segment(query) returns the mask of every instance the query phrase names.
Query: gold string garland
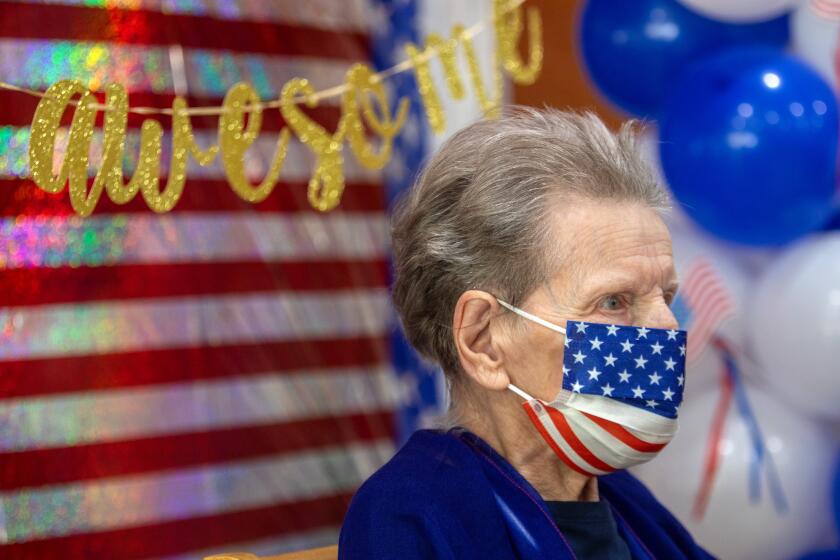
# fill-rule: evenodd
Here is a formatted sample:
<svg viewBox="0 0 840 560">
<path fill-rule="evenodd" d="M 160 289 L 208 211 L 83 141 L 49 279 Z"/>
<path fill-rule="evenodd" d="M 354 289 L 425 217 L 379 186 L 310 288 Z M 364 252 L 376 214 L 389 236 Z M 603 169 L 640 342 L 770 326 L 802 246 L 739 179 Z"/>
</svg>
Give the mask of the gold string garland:
<svg viewBox="0 0 840 560">
<path fill-rule="evenodd" d="M 262 102 L 251 85 L 239 82 L 229 89 L 221 107 L 189 108 L 183 97 L 175 97 L 171 109 L 130 108 L 125 88 L 119 84 L 108 84 L 103 106 L 79 80 L 61 80 L 42 94 L 4 84 L 0 86 L 41 96 L 33 117 L 29 148 L 30 176 L 43 191 L 59 194 L 67 184 L 72 207 L 81 217 L 90 215 L 104 192 L 115 204 L 126 204 L 139 192 L 150 209 L 161 214 L 173 209 L 184 192 L 189 156 L 204 167 L 219 157 L 230 188 L 241 198 L 254 204 L 268 197 L 278 182 L 293 133 L 315 156 L 315 164 L 308 186 L 308 202 L 317 210 L 326 212 L 338 206 L 345 186 L 343 146 L 346 140 L 355 159 L 366 168 L 375 170 L 384 167 L 391 157 L 393 140 L 407 121 L 409 99 L 400 99 L 395 116 L 391 114 L 390 103 L 382 81 L 393 74 L 414 69 L 426 118 L 435 134 L 445 131 L 446 121 L 439 94 L 431 78 L 430 61 L 439 56 L 451 97 L 462 100 L 466 92 L 457 67 L 458 46 L 463 51 L 472 88 L 483 111 L 494 117 L 502 99 L 502 70 L 516 83 L 531 84 L 536 80 L 543 63 L 542 26 L 539 10 L 530 6 L 527 11 L 528 60 L 524 62 L 518 50 L 524 26 L 521 0 L 493 0 L 493 18 L 496 40 L 491 91 L 487 91 L 471 38 L 484 26 L 480 24 L 467 29 L 460 25 L 453 26 L 449 40 L 432 33 L 422 46 L 406 44 L 408 60 L 378 74 L 365 64 L 354 64 L 348 69 L 343 85 L 319 92 L 304 78 L 293 78 L 285 84 L 277 101 Z M 123 162 L 128 112 L 172 115 L 172 150 L 166 185 L 160 189 L 163 128 L 158 120 L 146 119 L 141 127 L 139 156 L 133 176 L 124 184 Z M 258 139 L 264 109 L 279 109 L 288 126 L 281 130 L 269 168 L 262 181 L 254 186 L 245 171 L 245 152 Z M 341 117 L 335 132 L 330 133 L 304 113 L 298 105 L 302 102 L 313 109 L 322 99 L 340 94 Z M 202 150 L 195 140 L 189 116 L 199 114 L 218 114 L 218 144 Z M 89 151 L 95 128 L 96 112 L 104 111 L 102 157 L 93 181 L 88 188 Z M 65 155 L 57 175 L 53 171 L 56 137 L 63 113 L 70 107 L 74 108 Z M 379 139 L 378 150 L 369 140 L 366 127 Z"/>
</svg>

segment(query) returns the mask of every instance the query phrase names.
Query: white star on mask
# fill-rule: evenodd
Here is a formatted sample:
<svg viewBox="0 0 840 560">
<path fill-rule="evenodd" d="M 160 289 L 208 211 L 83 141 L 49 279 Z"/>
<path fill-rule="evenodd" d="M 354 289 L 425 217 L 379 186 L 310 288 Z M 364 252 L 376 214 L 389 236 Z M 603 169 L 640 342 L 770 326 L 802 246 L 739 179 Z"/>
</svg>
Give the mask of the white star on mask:
<svg viewBox="0 0 840 560">
<path fill-rule="evenodd" d="M 640 327 L 642 328 L 637 328 L 638 336 L 637 334 L 637 339 L 640 338 L 647 338 L 647 334 L 650 330 L 644 327 Z"/>
<path fill-rule="evenodd" d="M 652 400 L 647 400 L 645 405 L 651 408 L 655 408 L 656 406 L 656 401 Z"/>
<path fill-rule="evenodd" d="M 644 394 L 644 391 L 639 384 L 637 387 L 632 389 L 634 398 L 643 398 Z"/>
<path fill-rule="evenodd" d="M 575 363 L 583 363 L 585 358 L 586 358 L 586 355 L 582 354 L 579 350 L 576 354 L 572 354 L 575 359 Z"/>
<path fill-rule="evenodd" d="M 605 363 L 606 361 L 605 366 L 614 366 L 615 361 L 619 358 L 612 355 L 614 354 L 610 353 L 609 355 L 605 356 L 604 355 Z"/>
<path fill-rule="evenodd" d="M 676 340 L 676 337 L 678 333 L 678 331 L 672 329 L 667 331 L 668 336 L 668 340 Z"/>
<path fill-rule="evenodd" d="M 603 343 L 604 342 L 600 341 L 598 337 L 596 335 L 596 338 L 590 341 L 592 351 L 593 350 L 600 350 L 600 348 Z"/>
<path fill-rule="evenodd" d="M 572 391 L 580 393 L 580 392 L 583 387 L 583 385 L 576 381 L 576 382 L 573 383 L 572 387 Z"/>
<path fill-rule="evenodd" d="M 587 328 L 588 328 L 588 325 L 584 323 L 579 323 L 575 326 L 577 326 L 577 332 L 581 333 L 585 333 Z"/>
<path fill-rule="evenodd" d="M 621 343 L 622 348 L 622 352 L 626 352 L 630 353 L 634 345 L 634 344 L 629 341 L 629 339 L 624 341 L 626 342 Z"/>
<path fill-rule="evenodd" d="M 647 360 L 642 356 L 637 357 L 639 358 L 635 358 L 636 366 L 637 369 L 640 368 L 644 369 L 645 365 L 646 364 L 648 360 Z"/>
<path fill-rule="evenodd" d="M 665 388 L 667 389 L 663 391 L 663 396 L 664 400 L 672 401 L 674 393 L 670 388 Z"/>
<path fill-rule="evenodd" d="M 613 386 L 612 388 L 608 382 L 607 384 L 601 387 L 601 388 L 603 392 L 603 396 L 611 396 L 614 390 Z"/>
<path fill-rule="evenodd" d="M 629 379 L 631 375 L 625 368 L 620 374 L 619 372 L 620 382 L 624 382 L 629 383 Z"/>
<path fill-rule="evenodd" d="M 674 370 L 674 367 L 677 363 L 670 358 L 664 362 L 667 370 Z"/>
<path fill-rule="evenodd" d="M 659 385 L 659 381 L 663 378 L 656 372 L 655 372 L 651 375 L 649 375 L 650 383 L 652 384 Z"/>
<path fill-rule="evenodd" d="M 594 367 L 587 371 L 589 375 L 590 380 L 597 380 L 601 373 L 598 369 Z"/>
<path fill-rule="evenodd" d="M 618 327 L 614 325 L 609 325 L 608 327 L 607 325 L 608 335 L 617 336 L 617 333 Z"/>
<path fill-rule="evenodd" d="M 656 342 L 652 345 L 651 344 L 652 352 L 653 354 L 657 354 L 661 355 L 661 350 L 665 347 Z"/>
</svg>

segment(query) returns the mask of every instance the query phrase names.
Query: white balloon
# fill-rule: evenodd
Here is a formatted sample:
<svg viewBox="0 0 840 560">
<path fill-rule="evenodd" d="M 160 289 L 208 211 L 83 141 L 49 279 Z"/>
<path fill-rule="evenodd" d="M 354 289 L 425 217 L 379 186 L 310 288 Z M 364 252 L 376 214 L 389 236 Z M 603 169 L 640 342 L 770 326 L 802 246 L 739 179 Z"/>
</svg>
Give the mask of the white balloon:
<svg viewBox="0 0 840 560">
<path fill-rule="evenodd" d="M 665 178 L 660 159 L 660 142 L 658 128 L 650 122 L 645 127 L 643 132 L 637 136 L 637 140 L 639 153 L 650 169 L 660 187 L 668 194 L 671 210 L 663 216 L 665 221 L 669 228 L 690 228 L 694 227 L 693 221 L 682 208 L 678 200 L 673 195 Z"/>
<path fill-rule="evenodd" d="M 679 0 L 687 7 L 707 17 L 728 22 L 742 23 L 762 21 L 780 16 L 792 9 L 799 0 Z"/>
<path fill-rule="evenodd" d="M 697 359 L 686 364 L 685 389 L 685 399 L 691 399 L 696 395 L 700 395 L 718 386 L 720 382 L 722 372 L 725 365 L 722 354 L 715 347 L 710 347 L 707 351 L 703 352 Z"/>
<path fill-rule="evenodd" d="M 835 54 L 838 44 L 838 34 L 840 34 L 840 19 L 827 17 L 819 15 L 814 11 L 811 1 L 805 1 L 796 9 L 791 18 L 791 39 L 793 52 L 812 66 L 830 84 L 837 88 L 837 71 L 835 65 Z"/>
<path fill-rule="evenodd" d="M 820 428 L 769 395 L 750 388 L 749 399 L 763 433 L 769 455 L 774 462 L 781 481 L 788 508 L 787 513 L 779 513 L 772 500 L 767 481 L 766 472 L 762 472 L 761 498 L 756 504 L 750 500 L 749 477 L 753 457 L 749 432 L 735 409 L 730 410 L 722 439 L 718 447 L 720 464 L 704 518 L 698 522 L 691 514 L 695 498 L 702 479 L 709 430 L 720 392 L 711 390 L 686 401 L 680 412 L 680 430 L 674 439 L 656 459 L 634 469 L 634 473 L 650 488 L 660 501 L 678 517 L 699 543 L 716 556 L 728 560 L 788 560 L 811 550 L 830 546 L 834 539 L 831 517 L 831 485 L 836 450 Z"/>
<path fill-rule="evenodd" d="M 727 256 L 731 262 L 737 262 L 740 267 L 746 271 L 751 279 L 755 279 L 761 275 L 769 266 L 773 262 L 780 256 L 783 250 L 776 247 L 753 247 L 735 244 L 726 244 L 720 243 L 721 253 Z"/>
<path fill-rule="evenodd" d="M 779 396 L 807 414 L 835 420 L 840 419 L 840 232 L 831 232 L 811 237 L 794 245 L 770 266 L 760 280 L 750 307 L 750 333 L 753 351 L 761 367 L 762 380 Z"/>
</svg>

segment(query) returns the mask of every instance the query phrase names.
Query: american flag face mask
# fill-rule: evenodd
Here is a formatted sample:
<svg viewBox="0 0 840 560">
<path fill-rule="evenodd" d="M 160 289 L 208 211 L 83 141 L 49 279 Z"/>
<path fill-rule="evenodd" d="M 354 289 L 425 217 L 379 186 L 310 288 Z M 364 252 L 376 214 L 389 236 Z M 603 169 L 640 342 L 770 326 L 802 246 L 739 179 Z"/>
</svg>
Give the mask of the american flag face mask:
<svg viewBox="0 0 840 560">
<path fill-rule="evenodd" d="M 685 378 L 686 331 L 611 325 L 569 320 L 565 329 L 498 299 L 501 305 L 526 319 L 565 335 L 562 386 L 557 398 L 548 403 L 532 397 L 512 384 L 507 387 L 525 400 L 524 409 L 549 446 L 572 469 L 589 476 L 602 475 L 649 461 L 670 442 L 678 429 L 677 410 L 682 401 Z"/>
</svg>

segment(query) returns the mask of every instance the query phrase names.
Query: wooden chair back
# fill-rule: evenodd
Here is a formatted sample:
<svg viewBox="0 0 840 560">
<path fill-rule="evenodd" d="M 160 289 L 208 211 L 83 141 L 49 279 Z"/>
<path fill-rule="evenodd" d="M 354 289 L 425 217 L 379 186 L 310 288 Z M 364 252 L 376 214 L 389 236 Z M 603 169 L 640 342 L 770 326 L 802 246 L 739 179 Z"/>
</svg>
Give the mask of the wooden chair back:
<svg viewBox="0 0 840 560">
<path fill-rule="evenodd" d="M 278 555 L 266 556 L 260 557 L 250 553 L 240 553 L 242 552 L 216 554 L 205 558 L 204 560 L 337 560 L 338 556 L 338 545 L 330 546 L 293 552 Z"/>
</svg>

